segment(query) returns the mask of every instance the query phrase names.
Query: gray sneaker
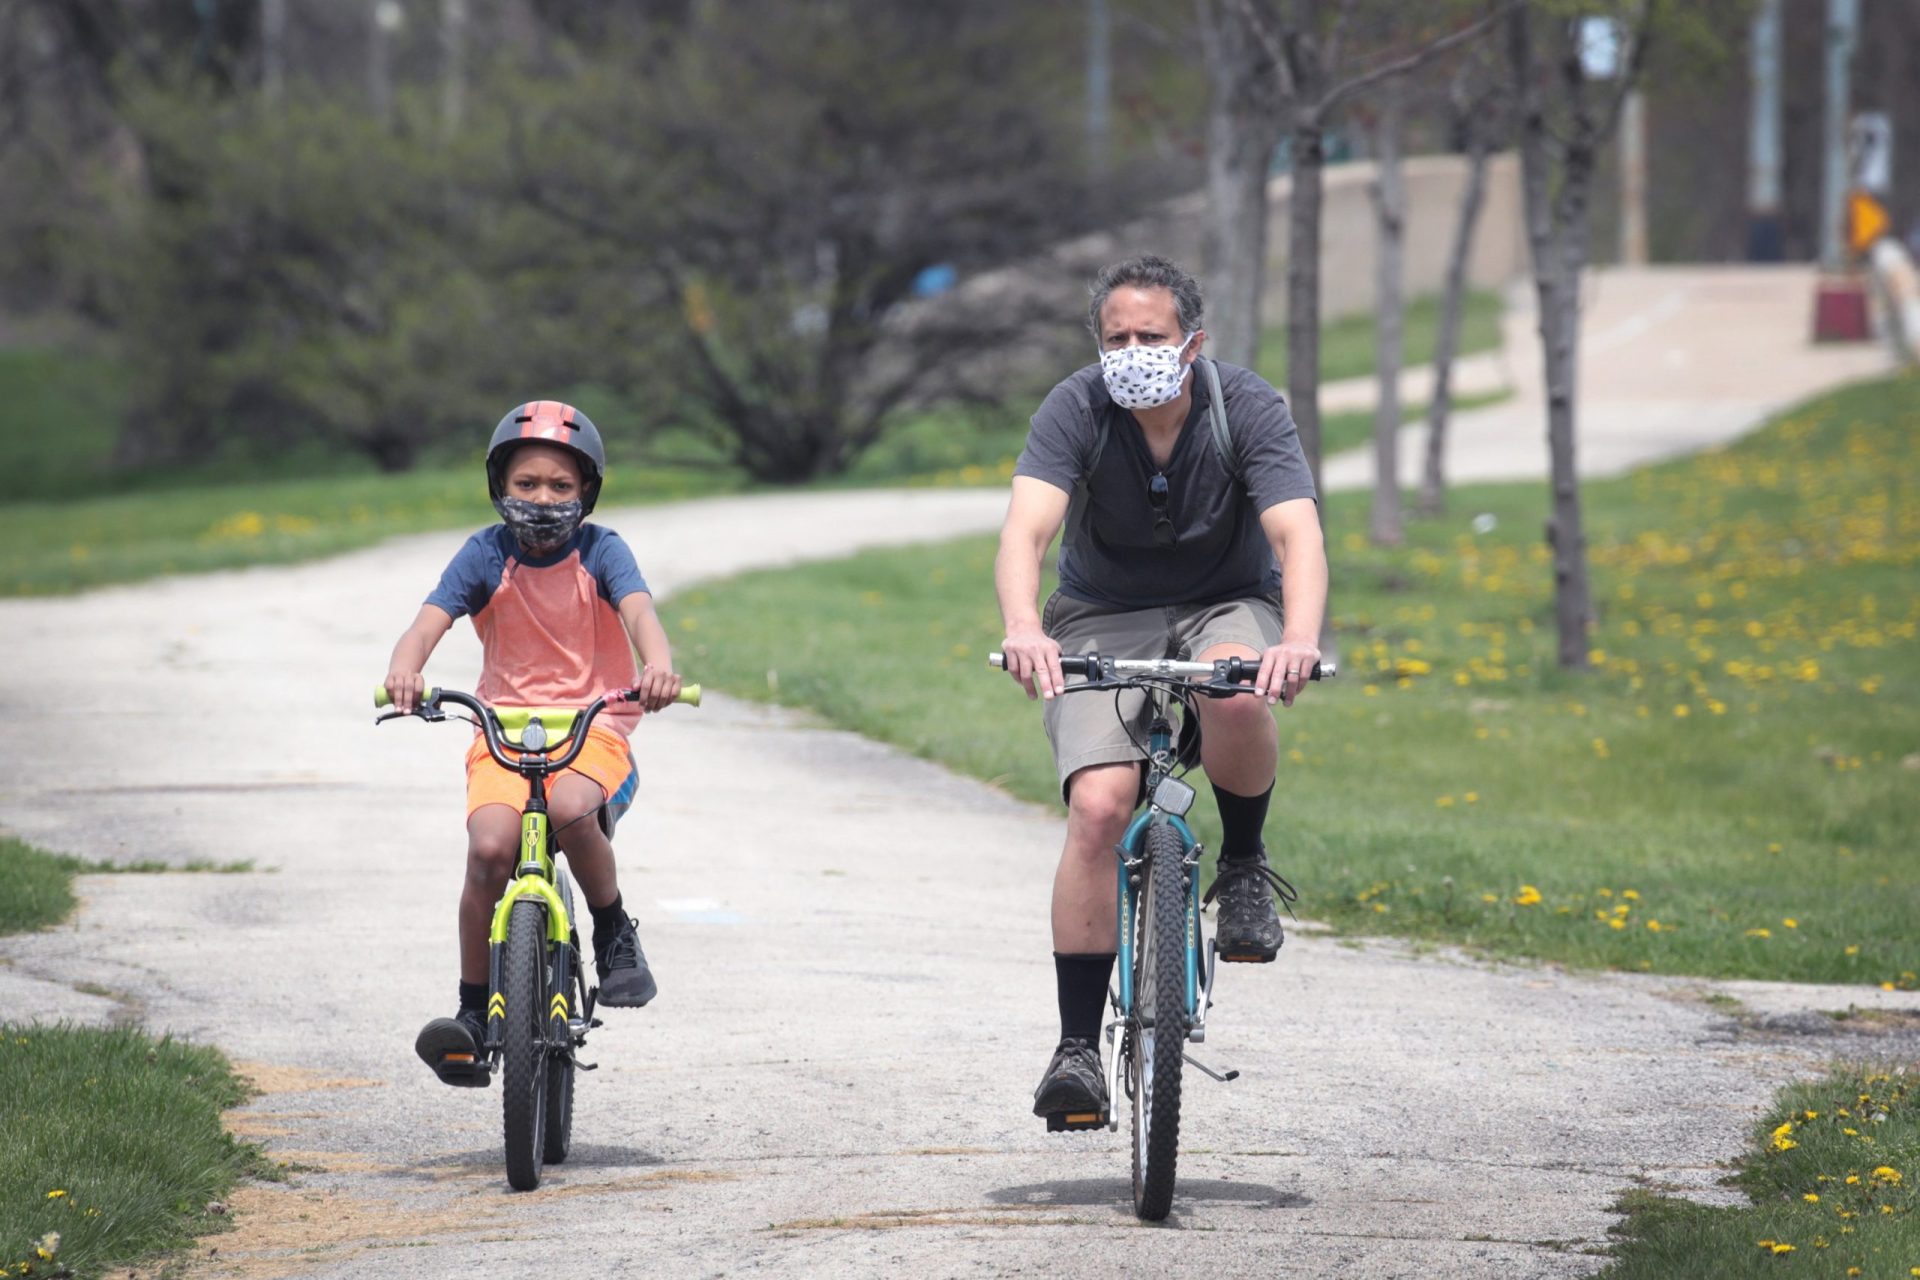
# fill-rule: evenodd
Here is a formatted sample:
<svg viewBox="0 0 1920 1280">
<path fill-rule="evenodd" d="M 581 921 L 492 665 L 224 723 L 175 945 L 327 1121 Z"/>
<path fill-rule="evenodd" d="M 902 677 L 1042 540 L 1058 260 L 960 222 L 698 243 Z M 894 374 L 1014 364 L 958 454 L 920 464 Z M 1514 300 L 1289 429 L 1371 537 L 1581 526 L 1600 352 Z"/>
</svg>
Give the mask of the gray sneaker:
<svg viewBox="0 0 1920 1280">
<path fill-rule="evenodd" d="M 628 917 L 605 945 L 596 947 L 596 968 L 599 979 L 598 1003 L 611 1007 L 637 1007 L 646 1005 L 657 993 L 657 986 L 640 945 L 635 921 Z"/>
<path fill-rule="evenodd" d="M 1094 1127 L 1105 1122 L 1108 1102 L 1100 1055 L 1091 1040 L 1069 1037 L 1061 1040 L 1035 1093 L 1034 1114 L 1049 1119 L 1049 1129 Z"/>
<path fill-rule="evenodd" d="M 1219 860 L 1215 879 L 1202 904 L 1211 904 L 1218 898 L 1215 946 L 1222 961 L 1249 963 L 1273 962 L 1285 939 L 1274 902 L 1274 894 L 1289 905 L 1298 898 L 1291 884 L 1268 866 L 1264 849 L 1252 859 Z"/>
</svg>

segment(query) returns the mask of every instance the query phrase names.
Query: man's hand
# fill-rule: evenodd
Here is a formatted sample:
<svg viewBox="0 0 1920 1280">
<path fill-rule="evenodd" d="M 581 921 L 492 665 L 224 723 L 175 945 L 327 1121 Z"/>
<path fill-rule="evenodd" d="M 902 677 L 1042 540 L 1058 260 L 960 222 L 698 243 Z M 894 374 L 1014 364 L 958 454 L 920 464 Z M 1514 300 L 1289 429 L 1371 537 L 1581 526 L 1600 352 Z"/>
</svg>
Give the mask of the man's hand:
<svg viewBox="0 0 1920 1280">
<path fill-rule="evenodd" d="M 1050 700 L 1066 686 L 1060 666 L 1060 646 L 1036 625 L 1019 629 L 1007 635 L 1003 641 L 1002 649 L 1008 674 L 1025 688 L 1029 698 L 1043 697 Z"/>
<path fill-rule="evenodd" d="M 671 705 L 680 692 L 682 685 L 681 677 L 674 672 L 649 666 L 643 666 L 639 682 L 633 687 L 640 695 L 639 702 L 645 712 L 655 712 Z"/>
<path fill-rule="evenodd" d="M 1265 697 L 1269 705 L 1279 700 L 1289 707 L 1309 681 L 1313 670 L 1320 660 L 1321 654 L 1316 644 L 1307 641 L 1283 639 L 1282 643 L 1265 650 L 1255 682 L 1256 692 Z"/>
</svg>

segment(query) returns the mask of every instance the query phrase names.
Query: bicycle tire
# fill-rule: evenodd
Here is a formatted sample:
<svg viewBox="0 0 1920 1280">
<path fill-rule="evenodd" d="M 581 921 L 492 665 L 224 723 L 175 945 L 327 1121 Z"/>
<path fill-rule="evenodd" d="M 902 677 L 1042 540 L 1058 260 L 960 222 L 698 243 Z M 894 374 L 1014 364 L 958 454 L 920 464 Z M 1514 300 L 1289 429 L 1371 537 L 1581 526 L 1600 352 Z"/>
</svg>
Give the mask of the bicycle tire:
<svg viewBox="0 0 1920 1280">
<path fill-rule="evenodd" d="M 1183 1057 L 1189 1022 L 1185 982 L 1188 874 L 1182 840 L 1171 824 L 1156 823 L 1147 829 L 1145 879 L 1136 918 L 1134 1009 L 1128 1030 L 1133 1045 L 1129 1065 L 1133 1120 L 1133 1191 L 1136 1216 L 1145 1221 L 1161 1221 L 1170 1213 L 1176 1177 Z"/>
<path fill-rule="evenodd" d="M 532 1190 L 540 1184 L 546 1113 L 547 1044 L 545 1038 L 547 1003 L 546 911 L 543 903 L 524 899 L 513 904 L 509 915 L 500 976 L 505 1000 L 502 1053 L 503 1117 L 508 1183 L 516 1190 Z"/>
<path fill-rule="evenodd" d="M 553 1014 L 549 994 L 550 1043 L 569 1046 L 566 1053 L 552 1052 L 548 1064 L 544 1100 L 545 1112 L 542 1157 L 546 1164 L 562 1164 L 569 1155 L 576 1071 L 567 1014 Z M 570 882 L 565 872 L 560 870 L 557 874 L 557 887 L 566 910 L 570 928 L 570 942 L 574 955 L 573 972 L 579 973 L 578 924 Z M 572 1000 L 573 992 L 557 993 L 567 995 Z"/>
</svg>

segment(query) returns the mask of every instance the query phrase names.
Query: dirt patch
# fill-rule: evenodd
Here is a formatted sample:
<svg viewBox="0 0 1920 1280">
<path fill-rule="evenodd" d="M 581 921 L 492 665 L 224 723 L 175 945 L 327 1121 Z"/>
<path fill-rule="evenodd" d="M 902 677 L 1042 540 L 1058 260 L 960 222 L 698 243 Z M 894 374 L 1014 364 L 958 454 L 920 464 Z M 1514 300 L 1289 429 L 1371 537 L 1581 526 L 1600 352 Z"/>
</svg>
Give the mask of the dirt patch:
<svg viewBox="0 0 1920 1280">
<path fill-rule="evenodd" d="M 498 1227 L 497 1220 L 477 1219 L 469 1209 L 424 1211 L 419 1207 L 374 1201 L 335 1192 L 278 1185 L 255 1185 L 237 1188 L 227 1203 L 234 1225 L 231 1231 L 204 1239 L 186 1259 L 186 1272 L 203 1280 L 269 1280 L 330 1265 L 371 1249 L 403 1243 L 430 1246 L 443 1237 L 476 1235 L 481 1227 Z"/>
<path fill-rule="evenodd" d="M 302 1067 L 252 1062 L 234 1063 L 235 1074 L 258 1093 L 269 1094 L 379 1087 L 388 1083 L 380 1080 L 330 1076 Z"/>
</svg>

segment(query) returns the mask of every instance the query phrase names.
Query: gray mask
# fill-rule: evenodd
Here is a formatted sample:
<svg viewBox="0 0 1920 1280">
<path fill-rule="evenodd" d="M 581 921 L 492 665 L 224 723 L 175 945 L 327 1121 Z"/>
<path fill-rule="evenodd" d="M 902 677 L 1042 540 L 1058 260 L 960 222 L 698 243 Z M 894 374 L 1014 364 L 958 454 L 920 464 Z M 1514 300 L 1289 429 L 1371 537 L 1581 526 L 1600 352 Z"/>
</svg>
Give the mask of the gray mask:
<svg viewBox="0 0 1920 1280">
<path fill-rule="evenodd" d="M 584 517 L 583 501 L 575 500 L 550 504 L 535 503 L 524 499 L 504 496 L 494 501 L 495 507 L 524 551 L 535 554 L 550 552 L 564 544 L 578 528 Z"/>
</svg>

